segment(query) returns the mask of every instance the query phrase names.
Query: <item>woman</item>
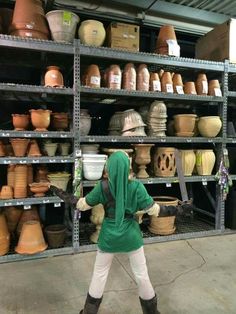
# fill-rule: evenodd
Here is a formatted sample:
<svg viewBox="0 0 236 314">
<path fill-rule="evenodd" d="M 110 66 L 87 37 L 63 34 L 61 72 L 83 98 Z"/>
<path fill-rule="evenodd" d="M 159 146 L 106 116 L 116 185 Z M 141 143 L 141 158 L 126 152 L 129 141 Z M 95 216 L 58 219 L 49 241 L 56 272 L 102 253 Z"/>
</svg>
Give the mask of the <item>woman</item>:
<svg viewBox="0 0 236 314">
<path fill-rule="evenodd" d="M 126 153 L 119 151 L 114 153 L 108 158 L 106 168 L 108 179 L 100 181 L 86 197 L 78 200 L 76 207 L 81 211 L 87 210 L 100 203 L 104 205 L 105 211 L 105 216 L 98 239 L 98 249 L 92 278 L 84 307 L 79 314 L 97 314 L 102 298 L 110 267 L 115 253 L 127 253 L 129 257 L 131 267 L 138 285 L 139 297 L 142 308 L 144 314 L 156 314 L 160 313 L 157 309 L 157 298 L 154 290 L 149 278 L 143 247 L 143 241 L 141 231 L 135 215 L 146 213 L 150 215 L 160 216 L 175 215 L 177 212 L 177 208 L 172 206 L 166 207 L 161 207 L 153 201 L 152 197 L 147 192 L 144 186 L 141 182 L 134 180 L 129 180 L 130 162 Z"/>
</svg>

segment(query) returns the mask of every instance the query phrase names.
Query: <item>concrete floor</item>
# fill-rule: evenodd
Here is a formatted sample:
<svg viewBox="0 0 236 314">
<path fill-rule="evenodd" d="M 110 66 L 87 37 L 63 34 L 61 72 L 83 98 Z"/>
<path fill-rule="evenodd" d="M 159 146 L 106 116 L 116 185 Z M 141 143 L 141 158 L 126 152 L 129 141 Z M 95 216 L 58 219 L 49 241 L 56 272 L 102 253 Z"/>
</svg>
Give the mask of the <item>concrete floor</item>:
<svg viewBox="0 0 236 314">
<path fill-rule="evenodd" d="M 236 313 L 236 234 L 195 239 L 146 245 L 145 249 L 151 280 L 160 299 L 159 308 L 162 314 L 224 314 Z M 12 313 L 23 314 L 78 314 L 83 305 L 90 280 L 95 256 L 95 252 L 47 258 L 36 260 L 21 262 L 8 263 L 0 265 L 1 290 L 0 297 L 0 314 Z M 141 314 L 136 287 L 127 257 L 123 255 L 117 255 L 113 262 L 101 307 L 99 313 L 104 314 Z"/>
</svg>

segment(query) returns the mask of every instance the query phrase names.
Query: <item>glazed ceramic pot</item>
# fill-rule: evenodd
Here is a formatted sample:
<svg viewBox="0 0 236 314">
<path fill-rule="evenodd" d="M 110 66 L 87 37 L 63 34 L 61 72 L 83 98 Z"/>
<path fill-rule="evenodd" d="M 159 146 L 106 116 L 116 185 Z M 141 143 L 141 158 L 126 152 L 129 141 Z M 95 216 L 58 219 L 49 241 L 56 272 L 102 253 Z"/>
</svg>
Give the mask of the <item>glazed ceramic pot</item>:
<svg viewBox="0 0 236 314">
<path fill-rule="evenodd" d="M 3 185 L 1 189 L 1 193 L 0 195 L 1 199 L 13 199 L 13 190 L 12 186 L 4 185 Z"/>
<path fill-rule="evenodd" d="M 57 66 L 48 66 L 44 78 L 44 85 L 47 87 L 63 87 L 64 85 L 64 81 L 62 73 L 60 72 L 60 68 Z"/>
<path fill-rule="evenodd" d="M 97 206 L 92 207 L 90 219 L 92 223 L 96 226 L 96 230 L 90 237 L 90 241 L 94 243 L 97 243 L 98 241 L 98 239 L 101 228 L 102 223 L 105 215 L 105 211 L 103 205 L 101 204 L 95 205 Z"/>
<path fill-rule="evenodd" d="M 202 150 L 197 150 L 196 153 L 196 166 L 198 175 L 211 175 L 215 164 L 216 159 L 214 151 L 211 149 L 206 149 Z"/>
<path fill-rule="evenodd" d="M 146 64 L 141 64 L 138 66 L 137 73 L 137 90 L 140 91 L 149 91 L 150 79 L 150 74 L 148 68 Z"/>
<path fill-rule="evenodd" d="M 53 185 L 63 190 L 64 191 L 66 191 L 69 180 L 70 180 L 71 174 L 67 172 L 57 172 L 53 173 L 48 173 L 47 177 L 51 185 Z"/>
<path fill-rule="evenodd" d="M 170 177 L 174 176 L 176 171 L 175 154 L 175 148 L 173 147 L 158 147 L 155 151 L 155 152 L 153 156 L 153 168 L 155 176 L 166 177 Z"/>
<path fill-rule="evenodd" d="M 18 243 L 15 249 L 16 252 L 20 254 L 25 254 L 29 255 L 39 253 L 45 250 L 46 250 L 47 246 L 44 239 L 42 229 L 40 224 L 39 221 L 31 220 L 33 221 L 28 221 L 24 223 L 22 229 Z"/>
<path fill-rule="evenodd" d="M 43 131 L 47 131 L 47 129 L 50 124 L 50 116 L 51 112 L 50 110 L 36 109 L 32 109 L 31 111 L 30 109 L 31 119 L 32 124 L 35 128 L 35 131 L 39 131 L 39 132 Z"/>
<path fill-rule="evenodd" d="M 53 112 L 51 116 L 52 120 L 52 126 L 55 130 L 60 131 L 66 131 L 64 130 L 68 129 L 69 123 L 69 116 L 67 112 Z"/>
<path fill-rule="evenodd" d="M 125 65 L 122 76 L 122 88 L 128 90 L 136 90 L 136 71 L 135 67 L 133 63 L 129 63 Z"/>
<path fill-rule="evenodd" d="M 12 233 L 16 230 L 17 225 L 23 212 L 23 210 L 21 207 L 17 206 L 8 206 L 10 207 L 5 207 L 4 212 L 6 219 L 9 232 Z"/>
<path fill-rule="evenodd" d="M 204 117 L 200 117 L 199 121 L 198 122 L 198 129 L 202 137 L 216 137 L 220 131 L 222 126 L 222 122 L 219 116 L 206 116 Z"/>
<path fill-rule="evenodd" d="M 104 27 L 102 23 L 96 20 L 86 20 L 81 23 L 81 24 L 78 31 L 79 37 L 80 40 L 82 44 L 93 46 L 102 46 L 104 42 L 106 36 L 106 32 Z"/>
<path fill-rule="evenodd" d="M 146 171 L 146 166 L 151 162 L 150 151 L 152 146 L 153 148 L 154 144 L 133 144 L 135 152 L 135 160 L 134 158 L 135 163 L 139 166 L 139 170 L 137 174 L 137 178 L 148 178 L 149 176 L 149 175 Z"/>
<path fill-rule="evenodd" d="M 12 122 L 15 130 L 18 131 L 27 130 L 30 122 L 30 118 L 29 115 L 25 114 L 12 114 Z"/>
<path fill-rule="evenodd" d="M 185 94 L 189 94 L 196 95 L 197 93 L 195 85 L 195 82 L 191 81 L 187 81 L 189 82 L 185 82 L 184 85 L 184 92 Z"/>
<path fill-rule="evenodd" d="M 36 140 L 30 140 L 29 147 L 27 155 L 29 157 L 38 157 L 42 156 L 42 155 L 39 148 L 38 144 Z"/>
<path fill-rule="evenodd" d="M 193 114 L 177 114 L 179 115 L 174 115 L 174 125 L 177 137 L 178 136 L 192 136 L 194 135 L 194 131 L 193 133 L 195 127 L 197 115 Z"/>
<path fill-rule="evenodd" d="M 195 166 L 196 160 L 196 156 L 194 152 L 194 150 L 180 150 L 181 154 L 182 167 L 184 175 L 185 176 L 191 176 L 193 172 Z"/>
<path fill-rule="evenodd" d="M 150 85 L 149 90 L 152 91 L 157 91 L 155 92 L 161 91 L 161 84 L 159 76 L 159 74 L 154 72 L 151 72 L 150 75 Z"/>
<path fill-rule="evenodd" d="M 24 157 L 26 154 L 28 146 L 30 141 L 29 139 L 15 138 L 10 140 L 14 153 L 15 156 L 18 157 Z"/>
<path fill-rule="evenodd" d="M 57 150 L 58 144 L 59 143 L 55 143 L 47 142 L 44 145 L 44 150 L 47 155 L 48 156 L 53 157 L 51 156 L 55 156 Z"/>
<path fill-rule="evenodd" d="M 49 190 L 49 183 L 47 182 L 35 182 L 30 184 L 29 183 L 30 191 L 35 194 L 33 195 L 36 197 L 44 197 L 46 192 Z"/>
<path fill-rule="evenodd" d="M 65 241 L 66 237 L 66 231 L 67 229 L 65 225 L 59 224 L 55 224 L 57 225 L 50 225 L 48 226 L 44 229 L 48 243 L 49 247 L 53 248 L 57 248 L 62 247 Z"/>
<path fill-rule="evenodd" d="M 0 256 L 2 256 L 8 253 L 10 244 L 10 234 L 8 230 L 6 219 L 4 214 L 2 213 L 0 213 Z"/>
<path fill-rule="evenodd" d="M 84 74 L 82 80 L 82 85 L 87 86 L 93 88 L 100 88 L 101 86 L 101 76 L 99 68 L 96 64 L 93 64 L 89 65 Z"/>
<path fill-rule="evenodd" d="M 75 14 L 73 12 L 61 10 L 55 10 L 47 13 L 46 16 L 49 26 L 51 33 L 52 38 L 54 41 L 61 42 L 73 42 L 74 38 L 75 38 L 76 28 L 79 21 L 79 17 Z"/>
</svg>

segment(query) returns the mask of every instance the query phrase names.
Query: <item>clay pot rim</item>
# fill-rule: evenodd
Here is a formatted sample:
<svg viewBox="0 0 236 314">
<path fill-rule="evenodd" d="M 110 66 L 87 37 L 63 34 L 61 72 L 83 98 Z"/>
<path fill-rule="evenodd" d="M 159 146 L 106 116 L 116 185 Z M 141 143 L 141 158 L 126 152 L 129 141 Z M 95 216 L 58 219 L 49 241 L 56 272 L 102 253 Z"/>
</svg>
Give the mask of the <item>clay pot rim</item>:
<svg viewBox="0 0 236 314">
<path fill-rule="evenodd" d="M 180 117 L 197 117 L 197 115 L 195 114 L 179 114 L 172 116 L 175 118 L 173 119 Z"/>
<path fill-rule="evenodd" d="M 67 10 L 53 10 L 48 12 L 44 15 L 47 17 L 56 13 L 63 13 L 64 15 L 64 12 L 67 12 L 74 16 L 78 20 L 77 22 L 78 24 L 80 20 L 79 16 L 71 11 Z"/>
<path fill-rule="evenodd" d="M 15 113 L 11 114 L 11 116 L 15 117 L 13 116 L 18 116 L 22 117 L 23 116 L 30 117 L 30 115 L 28 114 L 22 114 Z"/>
<path fill-rule="evenodd" d="M 221 116 L 202 116 L 204 117 L 200 117 L 199 120 L 202 119 L 202 120 L 207 119 L 216 118 L 221 120 L 220 117 Z"/>
<path fill-rule="evenodd" d="M 67 229 L 67 227 L 65 225 L 61 224 L 51 224 L 53 225 L 48 225 L 48 226 L 44 228 L 44 231 L 47 233 L 48 232 L 52 234 L 55 234 L 59 232 L 66 231 Z M 60 229 L 57 229 L 58 228 Z"/>
<path fill-rule="evenodd" d="M 29 112 L 50 112 L 50 113 L 53 111 L 46 109 L 30 109 Z"/>
<path fill-rule="evenodd" d="M 39 186 L 47 187 L 45 186 L 49 187 L 49 182 L 47 181 L 41 181 L 39 182 L 34 182 L 29 184 L 30 187 L 41 187 Z"/>
</svg>

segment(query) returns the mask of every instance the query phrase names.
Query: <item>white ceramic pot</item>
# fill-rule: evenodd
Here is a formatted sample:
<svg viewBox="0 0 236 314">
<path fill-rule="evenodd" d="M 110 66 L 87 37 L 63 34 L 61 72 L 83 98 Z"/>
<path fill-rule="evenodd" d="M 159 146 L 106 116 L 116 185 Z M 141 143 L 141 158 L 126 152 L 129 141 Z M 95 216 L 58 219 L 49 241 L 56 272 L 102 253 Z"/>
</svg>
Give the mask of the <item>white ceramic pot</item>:
<svg viewBox="0 0 236 314">
<path fill-rule="evenodd" d="M 92 154 L 84 154 L 82 158 L 83 172 L 84 178 L 88 180 L 98 180 L 102 177 L 103 171 L 107 157 L 106 155 Z"/>
<path fill-rule="evenodd" d="M 85 136 L 89 134 L 91 127 L 91 118 L 92 117 L 88 116 L 81 115 L 80 118 L 80 134 L 81 136 Z"/>
<path fill-rule="evenodd" d="M 75 14 L 71 12 L 62 10 L 55 10 L 47 13 L 46 16 L 49 26 L 51 33 L 52 38 L 54 41 L 61 42 L 73 42 L 74 37 L 75 39 L 76 28 L 79 21 L 79 17 Z"/>
</svg>

